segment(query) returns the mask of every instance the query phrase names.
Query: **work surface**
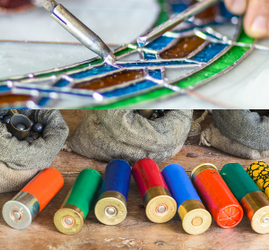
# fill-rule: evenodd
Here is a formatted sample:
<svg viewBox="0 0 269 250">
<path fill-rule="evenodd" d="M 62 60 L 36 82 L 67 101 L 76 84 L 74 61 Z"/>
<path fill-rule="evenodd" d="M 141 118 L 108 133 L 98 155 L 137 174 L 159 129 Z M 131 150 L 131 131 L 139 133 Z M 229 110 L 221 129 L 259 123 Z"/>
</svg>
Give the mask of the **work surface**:
<svg viewBox="0 0 269 250">
<path fill-rule="evenodd" d="M 1 216 L 0 221 L 0 249 L 82 249 L 191 249 L 216 249 L 220 250 L 225 249 L 252 249 L 269 249 L 268 235 L 260 235 L 253 232 L 248 221 L 245 217 L 238 226 L 232 229 L 221 229 L 214 221 L 208 231 L 203 234 L 196 236 L 192 236 L 185 233 L 182 228 L 180 219 L 177 214 L 171 221 L 164 224 L 155 224 L 149 221 L 145 214 L 143 204 L 133 178 L 131 179 L 130 190 L 128 200 L 128 216 L 122 223 L 116 226 L 107 226 L 99 223 L 95 217 L 92 208 L 86 220 L 82 231 L 76 235 L 70 236 L 64 235 L 58 232 L 53 223 L 53 218 L 54 214 L 60 207 L 63 201 L 80 171 L 85 168 L 93 168 L 103 174 L 107 163 L 98 162 L 73 153 L 60 152 L 53 162 L 51 167 L 58 169 L 63 175 L 65 180 L 64 187 L 39 215 L 35 219 L 31 225 L 25 230 L 16 230 L 8 227 Z M 173 163 L 181 164 L 189 173 L 193 168 L 199 164 L 207 162 L 213 163 L 220 169 L 226 162 L 239 162 L 246 168 L 252 161 L 230 156 L 212 148 L 201 147 L 197 146 L 197 138 L 190 138 L 179 153 L 174 157 L 166 161 L 159 164 L 161 170 L 167 165 Z M 71 133 L 75 128 L 84 111 L 61 111 L 70 128 Z M 3 204 L 14 196 L 17 192 L 0 194 L 0 208 L 2 208 Z M 269 158 L 264 159 L 264 161 L 269 162 Z"/>
</svg>

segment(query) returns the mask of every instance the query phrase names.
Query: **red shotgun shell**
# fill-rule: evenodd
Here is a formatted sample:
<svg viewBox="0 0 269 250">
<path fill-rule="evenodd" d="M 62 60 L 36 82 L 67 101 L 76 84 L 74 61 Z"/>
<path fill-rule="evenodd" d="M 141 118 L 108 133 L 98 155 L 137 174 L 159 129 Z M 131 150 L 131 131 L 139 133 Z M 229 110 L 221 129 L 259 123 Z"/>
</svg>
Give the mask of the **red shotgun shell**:
<svg viewBox="0 0 269 250">
<path fill-rule="evenodd" d="M 173 218 L 175 214 L 177 209 L 177 205 L 175 201 L 172 197 L 157 164 L 154 160 L 150 159 L 141 159 L 134 164 L 132 171 L 135 180 L 138 188 L 145 207 L 146 213 L 148 219 L 156 223 L 163 223 L 168 221 Z"/>
</svg>

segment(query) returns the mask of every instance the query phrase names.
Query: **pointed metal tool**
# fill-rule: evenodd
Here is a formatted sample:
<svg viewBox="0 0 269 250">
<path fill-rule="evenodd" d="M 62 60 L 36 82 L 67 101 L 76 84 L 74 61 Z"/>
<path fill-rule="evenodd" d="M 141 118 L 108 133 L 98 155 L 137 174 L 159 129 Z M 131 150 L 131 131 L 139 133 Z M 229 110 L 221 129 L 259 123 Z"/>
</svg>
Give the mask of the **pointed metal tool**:
<svg viewBox="0 0 269 250">
<path fill-rule="evenodd" d="M 60 4 L 59 4 L 53 0 L 37 0 L 41 5 L 51 13 L 51 17 L 55 20 L 64 28 L 77 39 L 86 47 L 100 56 L 109 64 L 113 64 L 115 61 L 115 57 L 113 53 L 106 44 L 102 41 L 100 37 L 98 36 L 79 20 L 76 17 Z"/>
<path fill-rule="evenodd" d="M 166 32 L 172 29 L 178 25 L 182 22 L 200 12 L 206 8 L 217 2 L 219 0 L 204 0 L 192 5 L 184 11 L 171 17 L 170 19 L 156 27 L 139 37 L 138 36 L 137 42 L 140 47 L 146 46 L 146 45 Z"/>
</svg>

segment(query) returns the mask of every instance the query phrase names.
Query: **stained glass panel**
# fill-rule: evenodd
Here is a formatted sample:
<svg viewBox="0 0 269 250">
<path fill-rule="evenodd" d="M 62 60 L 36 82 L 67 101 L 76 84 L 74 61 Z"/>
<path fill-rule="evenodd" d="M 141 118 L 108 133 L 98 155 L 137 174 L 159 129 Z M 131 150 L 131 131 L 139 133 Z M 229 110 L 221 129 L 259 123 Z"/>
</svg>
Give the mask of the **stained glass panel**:
<svg viewBox="0 0 269 250">
<path fill-rule="evenodd" d="M 105 64 L 101 59 L 96 58 L 69 66 L 43 72 L 2 79 L 0 83 L 1 98 L 6 101 L 0 103 L 0 107 L 14 107 L 43 108 L 100 107 L 105 108 L 124 107 L 138 103 L 167 98 L 177 95 L 185 94 L 200 86 L 205 84 L 228 71 L 238 64 L 254 50 L 254 40 L 246 35 L 243 30 L 241 18 L 232 15 L 225 9 L 223 4 L 218 3 L 166 33 L 146 46 L 141 48 L 134 42 L 120 47 L 114 51 L 117 57 L 116 64 L 112 66 Z M 169 16 L 186 9 L 193 1 L 168 0 L 170 1 L 158 1 L 161 9 L 156 25 L 166 20 Z"/>
</svg>

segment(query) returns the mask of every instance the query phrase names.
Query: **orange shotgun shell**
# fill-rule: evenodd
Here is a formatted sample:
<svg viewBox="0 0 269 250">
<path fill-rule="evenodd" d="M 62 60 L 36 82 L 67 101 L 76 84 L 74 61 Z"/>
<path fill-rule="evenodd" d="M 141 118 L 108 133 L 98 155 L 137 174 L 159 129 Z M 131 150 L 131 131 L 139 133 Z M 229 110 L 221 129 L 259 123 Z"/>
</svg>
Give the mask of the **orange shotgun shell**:
<svg viewBox="0 0 269 250">
<path fill-rule="evenodd" d="M 223 228 L 230 228 L 234 227 L 239 224 L 243 217 L 243 210 L 239 203 L 230 190 L 220 175 L 217 169 L 213 164 L 206 163 L 198 166 L 193 170 L 191 174 L 191 178 L 200 196 L 204 203 L 211 213 L 213 217 L 219 226 Z"/>
<path fill-rule="evenodd" d="M 23 188 L 13 199 L 5 203 L 3 207 L 2 212 L 4 219 L 8 225 L 14 228 L 19 229 L 23 229 L 28 227 L 37 214 L 43 210 L 43 209 L 60 190 L 63 186 L 64 180 L 60 172 L 55 169 L 51 168 L 47 168 L 42 171 Z"/>
</svg>

